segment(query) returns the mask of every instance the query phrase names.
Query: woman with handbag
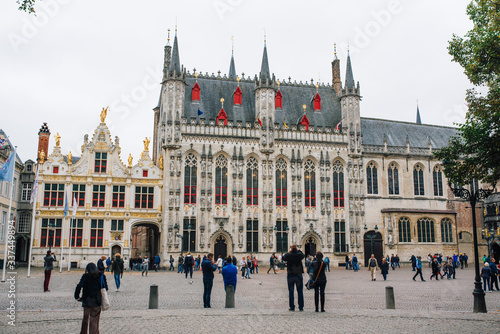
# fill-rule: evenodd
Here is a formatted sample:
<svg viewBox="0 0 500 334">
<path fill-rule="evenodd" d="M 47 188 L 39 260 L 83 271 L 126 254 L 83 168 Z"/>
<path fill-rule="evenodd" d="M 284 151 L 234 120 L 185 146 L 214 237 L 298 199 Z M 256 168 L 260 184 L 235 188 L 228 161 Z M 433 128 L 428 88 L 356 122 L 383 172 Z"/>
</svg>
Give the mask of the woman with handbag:
<svg viewBox="0 0 500 334">
<path fill-rule="evenodd" d="M 318 312 L 319 300 L 321 298 L 321 312 L 325 312 L 325 289 L 327 281 L 325 271 L 326 267 L 323 259 L 323 255 L 321 252 L 317 252 L 314 260 L 311 265 L 313 272 L 313 277 L 315 277 L 313 284 L 315 295 L 315 311 Z"/>
<path fill-rule="evenodd" d="M 99 323 L 101 308 L 103 305 L 103 299 L 108 303 L 106 291 L 108 288 L 106 278 L 104 274 L 98 271 L 97 266 L 93 263 L 89 263 L 86 268 L 85 274 L 81 278 L 80 282 L 76 287 L 74 295 L 75 299 L 82 302 L 82 306 L 84 310 L 81 329 L 81 334 L 85 334 L 90 333 L 90 334 L 99 333 Z M 80 298 L 80 292 L 83 288 L 82 296 Z M 105 297 L 101 294 L 105 293 Z M 104 292 L 100 290 L 103 288 Z"/>
</svg>

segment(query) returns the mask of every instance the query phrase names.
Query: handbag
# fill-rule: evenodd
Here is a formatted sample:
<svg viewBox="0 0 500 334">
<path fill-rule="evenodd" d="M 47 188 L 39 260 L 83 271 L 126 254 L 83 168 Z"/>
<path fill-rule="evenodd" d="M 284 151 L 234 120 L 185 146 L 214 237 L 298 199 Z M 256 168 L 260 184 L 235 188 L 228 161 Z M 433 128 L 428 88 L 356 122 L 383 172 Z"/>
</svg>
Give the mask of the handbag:
<svg viewBox="0 0 500 334">
<path fill-rule="evenodd" d="M 101 309 L 104 311 L 108 310 L 110 306 L 110 302 L 107 294 L 106 287 L 104 281 L 104 275 L 102 275 L 101 278 L 101 296 L 102 298 Z"/>
<path fill-rule="evenodd" d="M 316 282 L 319 276 L 319 272 L 320 273 L 324 262 L 321 262 L 320 268 L 319 269 L 315 280 L 313 282 L 311 278 L 307 283 L 305 284 L 307 285 L 305 285 L 308 290 L 313 289 Z"/>
</svg>

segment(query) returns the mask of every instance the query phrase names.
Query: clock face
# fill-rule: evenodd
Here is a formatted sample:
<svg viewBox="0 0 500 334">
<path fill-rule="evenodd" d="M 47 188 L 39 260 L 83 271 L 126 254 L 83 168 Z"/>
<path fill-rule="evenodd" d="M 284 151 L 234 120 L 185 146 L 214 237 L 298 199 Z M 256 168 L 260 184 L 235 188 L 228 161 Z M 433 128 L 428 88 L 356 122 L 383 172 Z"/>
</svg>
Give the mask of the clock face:
<svg viewBox="0 0 500 334">
<path fill-rule="evenodd" d="M 119 240 L 119 236 L 115 236 L 115 240 Z"/>
</svg>

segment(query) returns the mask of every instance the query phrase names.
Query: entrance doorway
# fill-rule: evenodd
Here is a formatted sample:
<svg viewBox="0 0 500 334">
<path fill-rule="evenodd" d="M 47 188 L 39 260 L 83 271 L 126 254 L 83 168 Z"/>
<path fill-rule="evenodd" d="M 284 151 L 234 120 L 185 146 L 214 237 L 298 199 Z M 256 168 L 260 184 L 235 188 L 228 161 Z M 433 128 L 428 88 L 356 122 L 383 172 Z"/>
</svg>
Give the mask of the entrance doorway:
<svg viewBox="0 0 500 334">
<path fill-rule="evenodd" d="M 18 262 L 27 262 L 28 260 L 28 250 L 29 252 L 28 246 L 29 244 L 28 239 L 22 238 L 24 237 L 19 237 L 16 242 L 16 249 L 15 260 Z"/>
<path fill-rule="evenodd" d="M 111 257 L 114 258 L 114 255 L 118 253 L 122 254 L 121 253 L 121 247 L 118 245 L 114 245 L 111 250 Z"/>
<path fill-rule="evenodd" d="M 160 247 L 160 234 L 158 225 L 151 223 L 137 223 L 132 227 L 131 256 L 132 258 L 139 257 L 139 256 L 143 257 L 146 255 L 150 258 L 152 258 L 158 254 Z"/>
<path fill-rule="evenodd" d="M 365 266 L 368 266 L 368 261 L 372 253 L 374 255 L 380 265 L 383 255 L 383 241 L 382 236 L 379 232 L 371 231 L 367 231 L 364 236 L 364 252 Z"/>
<path fill-rule="evenodd" d="M 305 255 L 308 256 L 308 255 L 315 256 L 316 254 L 316 242 L 314 238 L 312 237 L 308 237 L 310 238 L 306 239 L 305 248 Z"/>
<path fill-rule="evenodd" d="M 225 237 L 221 235 L 216 239 L 214 246 L 214 259 L 217 260 L 219 256 L 220 255 L 223 259 L 227 257 L 227 242 Z"/>
<path fill-rule="evenodd" d="M 500 245 L 496 242 L 495 242 L 491 244 L 491 256 L 493 256 L 495 260 L 495 263 L 498 264 L 500 263 L 499 259 L 500 257 Z"/>
</svg>

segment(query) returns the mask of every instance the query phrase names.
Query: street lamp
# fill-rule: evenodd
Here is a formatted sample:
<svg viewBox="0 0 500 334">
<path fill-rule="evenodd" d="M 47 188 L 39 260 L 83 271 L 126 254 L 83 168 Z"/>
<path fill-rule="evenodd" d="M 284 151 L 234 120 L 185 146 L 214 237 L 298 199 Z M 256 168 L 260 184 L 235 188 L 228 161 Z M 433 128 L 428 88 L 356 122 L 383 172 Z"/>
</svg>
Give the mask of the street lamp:
<svg viewBox="0 0 500 334">
<path fill-rule="evenodd" d="M 191 241 L 190 239 L 192 226 L 191 224 L 188 224 L 188 238 L 187 251 L 189 252 L 191 251 L 190 247 L 191 249 L 190 245 Z"/>
<path fill-rule="evenodd" d="M 473 311 L 476 313 L 487 313 L 487 310 L 485 300 L 485 294 L 482 288 L 480 278 L 479 263 L 476 218 L 476 212 L 475 210 L 477 202 L 488 197 L 493 192 L 490 190 L 479 189 L 473 181 L 470 185 L 470 190 L 465 189 L 462 187 L 454 187 L 450 182 L 449 185 L 450 189 L 452 190 L 455 196 L 463 199 L 469 201 L 472 211 L 473 235 L 474 252 L 475 270 L 475 288 L 473 292 L 474 300 L 474 307 Z"/>
</svg>

